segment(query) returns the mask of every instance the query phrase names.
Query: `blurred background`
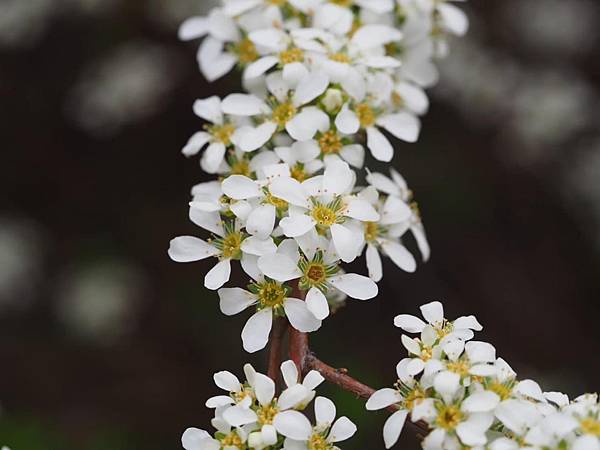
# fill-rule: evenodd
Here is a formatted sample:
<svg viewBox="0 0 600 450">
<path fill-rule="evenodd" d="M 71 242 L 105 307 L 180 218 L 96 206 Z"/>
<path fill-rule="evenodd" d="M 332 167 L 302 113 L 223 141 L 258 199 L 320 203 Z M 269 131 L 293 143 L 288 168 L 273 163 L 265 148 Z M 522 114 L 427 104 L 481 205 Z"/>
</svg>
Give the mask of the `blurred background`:
<svg viewBox="0 0 600 450">
<path fill-rule="evenodd" d="M 184 159 L 179 150 L 200 124 L 190 109 L 195 98 L 237 90 L 235 76 L 208 86 L 199 73 L 195 60 L 196 43 L 181 44 L 176 38 L 177 25 L 187 16 L 202 13 L 212 5 L 205 0 L 0 0 L 0 133 L 3 145 L 0 184 L 0 442 L 18 450 L 159 450 L 178 449 L 181 432 L 188 426 L 209 427 L 205 398 L 216 393 L 211 373 L 228 368 L 240 374 L 243 362 L 250 361 L 265 370 L 265 352 L 251 358 L 242 353 L 239 333 L 247 315 L 229 319 L 220 315 L 215 295 L 202 287 L 210 262 L 177 266 L 166 255 L 169 238 L 198 231 L 186 218 L 190 186 L 205 179 L 196 161 Z M 387 263 L 379 297 L 370 303 L 352 302 L 312 339 L 312 347 L 324 360 L 379 388 L 395 382 L 394 364 L 404 355 L 392 318 L 400 312 L 417 313 L 418 305 L 438 298 L 445 302 L 448 317 L 474 313 L 486 327 L 480 338 L 493 342 L 522 378 L 536 377 L 546 390 L 562 390 L 572 395 L 598 389 L 600 326 L 600 112 L 599 3 L 594 0 L 473 0 L 466 5 L 473 24 L 467 38 L 453 42 L 452 56 L 441 64 L 442 76 L 418 145 L 398 144 L 394 163 L 416 191 L 433 248 L 432 260 L 414 275 L 403 274 Z M 344 449 L 383 448 L 381 429 L 386 414 L 365 414 L 363 403 L 329 386 L 323 392 L 339 402 L 339 410 L 359 423 L 359 434 Z M 409 432 L 398 448 L 418 448 Z M 365 273 L 364 260 L 354 267 Z"/>
</svg>

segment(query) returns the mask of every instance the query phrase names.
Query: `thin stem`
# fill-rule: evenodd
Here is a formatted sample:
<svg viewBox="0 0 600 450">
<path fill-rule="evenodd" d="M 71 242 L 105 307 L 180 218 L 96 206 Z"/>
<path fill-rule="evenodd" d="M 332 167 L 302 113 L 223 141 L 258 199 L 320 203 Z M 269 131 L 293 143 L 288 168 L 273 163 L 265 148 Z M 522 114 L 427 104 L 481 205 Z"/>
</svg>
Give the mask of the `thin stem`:
<svg viewBox="0 0 600 450">
<path fill-rule="evenodd" d="M 305 373 L 305 363 L 309 353 L 308 342 L 308 335 L 297 330 L 291 325 L 289 325 L 289 357 L 296 365 L 300 374 Z"/>
<path fill-rule="evenodd" d="M 349 376 L 347 369 L 337 369 L 332 367 L 321 361 L 312 354 L 308 353 L 304 360 L 304 371 L 316 370 L 328 381 L 364 400 L 368 400 L 375 391 L 374 389 Z M 423 420 L 415 423 L 408 421 L 409 425 L 413 427 L 421 437 L 429 433 L 428 425 Z M 387 408 L 391 413 L 396 412 L 399 408 L 395 404 Z"/>
<path fill-rule="evenodd" d="M 271 335 L 271 341 L 268 360 L 268 376 L 277 383 L 279 378 L 280 368 L 282 360 L 282 348 L 283 340 L 287 327 L 287 321 L 283 316 L 275 319 Z"/>
</svg>

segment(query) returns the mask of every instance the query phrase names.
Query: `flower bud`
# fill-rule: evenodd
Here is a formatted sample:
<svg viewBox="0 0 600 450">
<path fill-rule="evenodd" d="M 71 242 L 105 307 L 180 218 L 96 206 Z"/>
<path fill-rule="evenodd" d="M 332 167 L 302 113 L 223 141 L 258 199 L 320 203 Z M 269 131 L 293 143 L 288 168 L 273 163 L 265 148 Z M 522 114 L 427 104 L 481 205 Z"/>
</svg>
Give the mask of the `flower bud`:
<svg viewBox="0 0 600 450">
<path fill-rule="evenodd" d="M 332 89 L 327 90 L 323 99 L 323 104 L 325 108 L 328 113 L 332 113 L 336 112 L 340 109 L 343 104 L 343 97 L 342 92 L 338 89 Z"/>
</svg>

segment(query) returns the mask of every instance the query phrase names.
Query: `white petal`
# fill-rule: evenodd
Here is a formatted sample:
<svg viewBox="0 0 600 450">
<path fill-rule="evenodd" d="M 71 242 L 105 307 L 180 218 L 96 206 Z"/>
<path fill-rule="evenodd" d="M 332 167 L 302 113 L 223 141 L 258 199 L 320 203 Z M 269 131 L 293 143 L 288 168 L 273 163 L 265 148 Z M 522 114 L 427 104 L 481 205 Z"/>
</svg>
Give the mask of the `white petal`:
<svg viewBox="0 0 600 450">
<path fill-rule="evenodd" d="M 252 410 L 248 408 L 241 405 L 237 405 L 226 409 L 223 414 L 223 418 L 230 426 L 237 427 L 256 422 L 258 419 L 256 413 Z"/>
<path fill-rule="evenodd" d="M 251 152 L 259 149 L 268 143 L 277 129 L 277 126 L 274 122 L 268 121 L 256 127 L 248 126 L 244 126 L 237 129 L 232 136 L 231 140 L 238 148 L 244 152 Z"/>
<path fill-rule="evenodd" d="M 472 315 L 460 317 L 453 322 L 454 329 L 471 329 L 477 331 L 481 331 L 483 328 L 481 324 L 477 320 L 475 316 Z"/>
<path fill-rule="evenodd" d="M 242 242 L 241 249 L 244 253 L 246 253 L 257 256 L 262 256 L 270 254 L 274 254 L 277 250 L 277 246 L 274 242 L 272 236 L 265 239 L 262 239 L 257 236 L 249 236 Z"/>
<path fill-rule="evenodd" d="M 384 442 L 387 449 L 391 448 L 398 440 L 403 428 L 408 414 L 408 410 L 399 410 L 392 414 L 385 422 L 383 430 Z"/>
<path fill-rule="evenodd" d="M 187 428 L 183 434 L 181 439 L 182 445 L 185 450 L 202 450 L 201 444 L 203 440 L 208 440 L 212 439 L 208 432 L 201 430 L 197 428 Z"/>
<path fill-rule="evenodd" d="M 468 420 L 459 424 L 456 429 L 456 432 L 462 442 L 469 446 L 484 446 L 487 442 L 486 432 L 493 421 L 493 415 L 489 414 L 473 414 Z"/>
<path fill-rule="evenodd" d="M 419 344 L 416 340 L 405 335 L 401 335 L 401 341 L 405 348 L 408 350 L 409 354 L 416 355 L 420 355 L 421 353 L 421 349 Z"/>
<path fill-rule="evenodd" d="M 222 109 L 225 114 L 244 116 L 251 116 L 263 114 L 269 111 L 268 106 L 259 98 L 253 95 L 243 94 L 230 94 L 222 101 Z"/>
<path fill-rule="evenodd" d="M 178 36 L 180 40 L 185 41 L 196 39 L 205 36 L 208 32 L 208 17 L 195 16 L 187 19 L 180 25 L 178 32 Z"/>
<path fill-rule="evenodd" d="M 422 444 L 423 450 L 439 450 L 443 448 L 443 443 L 446 436 L 446 433 L 444 429 L 439 428 L 434 430 L 424 439 Z M 414 421 L 414 415 L 413 418 Z"/>
<path fill-rule="evenodd" d="M 394 150 L 388 139 L 375 127 L 368 127 L 367 130 L 367 145 L 371 152 L 374 158 L 380 161 L 385 162 L 390 162 L 392 159 L 394 154 Z"/>
<path fill-rule="evenodd" d="M 251 234 L 264 239 L 271 235 L 274 228 L 276 216 L 276 207 L 270 204 L 266 204 L 256 207 L 248 217 L 246 224 L 246 230 Z"/>
<path fill-rule="evenodd" d="M 315 415 L 316 421 L 318 426 L 328 426 L 332 424 L 335 419 L 336 415 L 336 409 L 335 405 L 331 400 L 324 397 L 317 397 L 315 400 Z"/>
<path fill-rule="evenodd" d="M 217 80 L 232 70 L 238 60 L 234 55 L 224 52 L 223 46 L 223 42 L 208 35 L 198 49 L 197 58 L 201 71 L 205 78 L 210 82 Z"/>
<path fill-rule="evenodd" d="M 439 301 L 435 301 L 427 304 L 421 305 L 420 309 L 423 316 L 428 323 L 433 324 L 443 321 L 444 317 L 444 313 L 443 306 Z"/>
<path fill-rule="evenodd" d="M 523 396 L 531 398 L 537 400 L 541 402 L 545 402 L 545 398 L 541 389 L 538 383 L 532 380 L 521 380 L 516 386 L 514 390 L 517 393 Z"/>
<path fill-rule="evenodd" d="M 313 287 L 308 292 L 306 296 L 306 303 L 309 310 L 318 320 L 323 320 L 329 316 L 329 306 L 326 298 L 322 292 L 318 289 Z"/>
<path fill-rule="evenodd" d="M 260 404 L 264 406 L 265 405 L 270 404 L 274 397 L 275 393 L 275 384 L 273 380 L 267 376 L 257 372 L 254 378 L 253 385 L 256 397 Z"/>
<path fill-rule="evenodd" d="M 207 273 L 205 277 L 204 282 L 206 288 L 212 290 L 216 290 L 222 287 L 229 280 L 231 272 L 231 264 L 230 259 L 225 259 L 217 264 Z"/>
<path fill-rule="evenodd" d="M 584 435 L 576 438 L 572 445 L 571 450 L 600 450 L 600 439 L 594 436 L 590 435 Z"/>
<path fill-rule="evenodd" d="M 312 427 L 308 419 L 301 413 L 297 411 L 285 411 L 276 415 L 273 424 L 279 433 L 294 440 L 307 441 L 312 433 Z"/>
<path fill-rule="evenodd" d="M 282 375 L 287 386 L 289 387 L 296 384 L 298 382 L 299 376 L 297 367 L 292 360 L 288 360 L 283 362 L 280 367 Z"/>
<path fill-rule="evenodd" d="M 301 384 L 295 384 L 290 387 L 284 390 L 279 397 L 278 401 L 278 405 L 281 410 L 285 410 L 293 408 L 303 402 L 310 393 L 309 389 Z"/>
<path fill-rule="evenodd" d="M 298 85 L 302 79 L 309 75 L 308 70 L 304 64 L 300 62 L 295 62 L 284 66 L 282 76 L 284 81 L 292 88 Z"/>
<path fill-rule="evenodd" d="M 396 29 L 386 25 L 373 24 L 363 26 L 356 31 L 352 38 L 352 44 L 353 44 L 362 49 L 367 49 L 390 43 L 402 39 L 402 33 Z"/>
<path fill-rule="evenodd" d="M 367 267 L 369 272 L 369 276 L 373 281 L 378 282 L 383 278 L 382 263 L 381 258 L 377 249 L 374 245 L 368 244 L 366 252 L 366 257 Z"/>
<path fill-rule="evenodd" d="M 202 228 L 206 230 L 219 236 L 223 236 L 224 234 L 223 224 L 219 212 L 205 212 L 194 208 L 189 208 L 189 217 L 192 222 Z"/>
<path fill-rule="evenodd" d="M 411 83 L 401 82 L 397 84 L 395 89 L 397 94 L 401 97 L 405 107 L 417 114 L 422 115 L 426 113 L 429 107 L 429 100 L 426 94 L 422 88 Z"/>
<path fill-rule="evenodd" d="M 286 237 L 292 238 L 301 236 L 309 232 L 315 225 L 315 221 L 309 216 L 301 214 L 302 215 L 297 215 L 283 218 L 280 222 L 280 225 L 283 230 Z"/>
<path fill-rule="evenodd" d="M 420 319 L 414 316 L 405 314 L 402 314 L 395 317 L 394 321 L 394 325 L 402 329 L 407 332 L 412 333 L 421 333 L 426 324 Z"/>
<path fill-rule="evenodd" d="M 213 36 L 218 39 L 225 42 L 238 42 L 241 38 L 239 28 L 233 19 L 224 14 L 222 10 L 214 8 L 209 15 L 209 27 L 211 36 Z"/>
<path fill-rule="evenodd" d="M 343 225 L 335 224 L 330 227 L 333 242 L 336 251 L 342 260 L 343 261 L 348 263 L 353 261 L 358 255 L 357 243 L 360 243 L 355 233 Z"/>
<path fill-rule="evenodd" d="M 386 253 L 399 268 L 407 272 L 411 273 L 415 272 L 417 266 L 416 261 L 411 253 L 404 246 L 397 242 L 389 240 L 384 240 L 382 243 L 382 247 Z"/>
<path fill-rule="evenodd" d="M 342 79 L 341 84 L 344 90 L 357 102 L 362 102 L 366 95 L 366 84 L 364 78 L 360 72 L 354 68 L 349 68 L 349 69 L 345 77 Z"/>
<path fill-rule="evenodd" d="M 314 316 L 307 308 L 306 302 L 298 299 L 289 298 L 285 300 L 284 305 L 285 312 L 291 325 L 299 331 L 304 332 L 312 332 L 318 330 L 321 325 L 321 321 Z"/>
<path fill-rule="evenodd" d="M 438 5 L 438 10 L 443 22 L 445 28 L 451 32 L 459 36 L 463 36 L 467 32 L 469 25 L 468 19 L 465 13 L 454 5 L 443 3 Z"/>
<path fill-rule="evenodd" d="M 345 215 L 352 218 L 365 222 L 376 222 L 380 220 L 380 216 L 372 205 L 368 202 L 364 200 L 358 199 L 352 199 L 347 203 L 347 207 Z"/>
<path fill-rule="evenodd" d="M 273 254 L 271 255 L 266 255 L 259 258 L 258 265 L 259 269 L 268 277 L 281 282 L 286 282 L 298 278 L 302 275 L 295 261 L 287 255 L 279 254 Z"/>
<path fill-rule="evenodd" d="M 192 262 L 202 260 L 209 257 L 218 255 L 220 252 L 216 247 L 198 238 L 190 236 L 181 236 L 171 240 L 168 252 L 169 256 L 173 261 L 180 262 Z"/>
<path fill-rule="evenodd" d="M 223 288 L 218 291 L 220 302 L 220 308 L 223 313 L 228 316 L 232 316 L 241 312 L 256 302 L 256 298 L 252 293 L 240 288 Z"/>
<path fill-rule="evenodd" d="M 207 121 L 217 124 L 221 124 L 223 120 L 223 115 L 221 109 L 221 102 L 220 98 L 216 96 L 214 96 L 204 99 L 199 99 L 194 102 L 193 106 L 193 110 L 196 115 L 201 118 Z"/>
<path fill-rule="evenodd" d="M 413 143 L 417 141 L 420 133 L 421 125 L 420 120 L 412 114 L 401 112 L 395 114 L 384 116 L 377 120 L 377 124 L 385 128 L 389 132 L 397 138 L 406 142 Z"/>
<path fill-rule="evenodd" d="M 354 179 L 353 172 L 347 163 L 340 160 L 337 160 L 328 165 L 324 173 L 323 182 L 323 191 L 328 194 L 340 195 L 346 193 L 350 189 Z"/>
<path fill-rule="evenodd" d="M 367 300 L 376 297 L 378 293 L 378 288 L 377 284 L 367 277 L 356 274 L 344 274 L 335 277 L 329 280 L 334 287 L 349 296 L 359 300 Z"/>
<path fill-rule="evenodd" d="M 305 377 L 302 384 L 309 390 L 313 390 L 317 388 L 321 384 L 325 381 L 324 377 L 316 370 L 311 370 Z"/>
<path fill-rule="evenodd" d="M 365 152 L 364 147 L 359 144 L 354 144 L 352 145 L 347 145 L 342 148 L 340 152 L 340 156 L 347 162 L 352 166 L 356 168 L 361 168 L 364 166 Z"/>
<path fill-rule="evenodd" d="M 383 208 L 381 221 L 382 225 L 389 225 L 402 223 L 408 220 L 413 214 L 413 212 L 409 205 L 407 204 L 401 199 L 395 196 L 389 196 L 386 200 Z"/>
<path fill-rule="evenodd" d="M 444 400 L 445 404 L 450 404 L 454 397 L 460 386 L 460 375 L 449 371 L 445 371 L 438 374 L 434 379 L 433 385 L 437 393 L 441 395 Z"/>
<path fill-rule="evenodd" d="M 278 52 L 284 51 L 287 47 L 289 40 L 289 36 L 283 31 L 276 28 L 268 28 L 250 32 L 248 36 L 251 41 L 260 46 L 265 47 L 273 51 Z"/>
<path fill-rule="evenodd" d="M 471 363 L 479 363 L 494 362 L 496 358 L 496 353 L 495 349 L 491 344 L 483 342 L 475 341 L 471 341 L 465 344 L 465 350 L 468 356 Z"/>
<path fill-rule="evenodd" d="M 240 392 L 240 381 L 235 375 L 230 372 L 226 371 L 222 371 L 214 374 L 213 377 L 215 384 L 220 388 L 228 392 Z"/>
<path fill-rule="evenodd" d="M 462 402 L 461 407 L 462 410 L 469 413 L 474 413 L 487 412 L 491 411 L 500 403 L 500 399 L 498 395 L 493 392 L 489 391 L 480 391 L 482 392 L 477 392 L 470 395 Z"/>
<path fill-rule="evenodd" d="M 330 126 L 330 121 L 329 117 L 326 113 L 315 107 L 305 107 L 302 111 L 289 121 L 286 123 L 286 129 L 292 138 L 298 141 L 306 141 L 312 139 L 318 131 L 324 132 L 328 130 Z"/>
<path fill-rule="evenodd" d="M 377 410 L 384 409 L 392 405 L 401 403 L 403 400 L 402 396 L 397 390 L 389 388 L 383 388 L 373 393 L 366 403 L 366 410 Z"/>
<path fill-rule="evenodd" d="M 321 72 L 310 74 L 302 79 L 298 85 L 294 94 L 293 99 L 294 105 L 299 106 L 307 104 L 311 102 L 325 92 L 329 84 L 329 77 L 324 73 Z"/>
<path fill-rule="evenodd" d="M 307 196 L 303 187 L 297 180 L 290 178 L 287 179 L 283 178 L 278 178 L 272 182 L 269 189 L 272 195 L 289 203 L 298 206 L 306 208 L 310 208 Z"/>
<path fill-rule="evenodd" d="M 212 409 L 219 408 L 219 407 L 233 405 L 234 401 L 230 396 L 224 395 L 220 395 L 222 396 L 215 396 L 210 398 L 206 401 L 205 406 Z"/>
<path fill-rule="evenodd" d="M 243 329 L 241 334 L 244 348 L 247 352 L 252 353 L 263 349 L 267 345 L 272 324 L 272 311 L 269 307 L 256 313 L 248 320 Z"/>
<path fill-rule="evenodd" d="M 214 174 L 218 171 L 224 159 L 225 154 L 226 150 L 226 146 L 220 142 L 212 142 L 207 148 L 203 154 L 201 160 L 201 167 L 208 173 Z"/>
<path fill-rule="evenodd" d="M 329 433 L 328 441 L 333 442 L 338 442 L 346 440 L 352 437 L 356 433 L 357 429 L 356 425 L 346 417 L 344 416 L 338 419 L 333 425 Z"/>
<path fill-rule="evenodd" d="M 373 172 L 368 174 L 366 178 L 368 182 L 378 190 L 383 193 L 398 197 L 401 197 L 402 193 L 400 189 L 391 179 L 384 175 L 380 173 Z"/>
<path fill-rule="evenodd" d="M 349 109 L 347 104 L 345 104 L 337 116 L 335 120 L 335 124 L 337 128 L 341 133 L 349 135 L 357 133 L 360 128 L 360 122 L 357 116 L 354 112 Z"/>
<path fill-rule="evenodd" d="M 244 77 L 247 79 L 255 78 L 260 76 L 264 74 L 278 63 L 278 58 L 273 56 L 268 56 L 261 58 L 249 65 L 244 72 Z"/>
<path fill-rule="evenodd" d="M 195 155 L 208 143 L 211 137 L 209 133 L 205 132 L 198 132 L 193 135 L 190 138 L 184 147 L 183 146 L 182 153 L 187 157 Z"/>
<path fill-rule="evenodd" d="M 263 195 L 257 183 L 246 176 L 240 175 L 232 175 L 225 179 L 222 184 L 222 188 L 225 195 L 236 200 L 241 200 L 259 197 Z"/>
</svg>

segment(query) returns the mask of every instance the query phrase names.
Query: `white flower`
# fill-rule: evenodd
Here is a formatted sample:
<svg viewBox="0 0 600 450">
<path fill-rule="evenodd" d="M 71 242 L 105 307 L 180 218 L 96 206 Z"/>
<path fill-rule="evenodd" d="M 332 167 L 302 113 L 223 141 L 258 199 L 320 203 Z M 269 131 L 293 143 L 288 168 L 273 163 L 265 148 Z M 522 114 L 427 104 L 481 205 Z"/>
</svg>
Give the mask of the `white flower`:
<svg viewBox="0 0 600 450">
<path fill-rule="evenodd" d="M 324 294 L 330 289 L 334 288 L 353 298 L 361 300 L 367 300 L 375 297 L 378 292 L 377 284 L 367 277 L 356 274 L 339 273 L 338 261 L 330 250 L 325 252 L 318 250 L 313 253 L 313 257 L 309 259 L 305 256 L 301 257 L 296 244 L 290 240 L 286 240 L 281 244 L 276 253 L 259 257 L 258 266 L 263 273 L 270 278 L 282 282 L 299 279 L 299 288 L 307 292 L 306 301 L 309 310 L 313 313 L 315 317 L 322 320 L 329 315 L 329 306 Z"/>
<path fill-rule="evenodd" d="M 208 17 L 196 16 L 188 19 L 182 23 L 179 29 L 179 38 L 185 41 L 204 38 L 197 55 L 199 66 L 203 74 L 208 81 L 214 81 L 231 71 L 234 67 L 237 61 L 243 59 L 232 52 L 225 49 L 225 43 L 233 43 L 242 51 L 245 43 L 242 39 L 242 35 L 236 23 L 219 8 L 215 8 L 209 13 Z M 253 55 L 255 50 L 251 52 L 247 51 Z"/>
<path fill-rule="evenodd" d="M 275 382 L 268 377 L 260 373 L 255 373 L 253 381 L 254 390 L 258 404 L 254 409 L 250 409 L 241 405 L 237 405 L 227 409 L 223 414 L 224 420 L 232 426 L 238 427 L 253 424 L 259 429 L 251 433 L 255 442 L 258 441 L 266 446 L 273 445 L 277 442 L 277 434 L 276 423 L 280 415 L 284 414 L 289 410 L 296 407 L 305 399 L 308 392 L 308 388 L 301 384 L 296 384 L 284 390 L 278 398 L 275 398 Z"/>
<path fill-rule="evenodd" d="M 306 302 L 290 296 L 292 289 L 276 281 L 260 277 L 246 290 L 239 288 L 223 288 L 218 291 L 221 311 L 226 315 L 231 316 L 239 313 L 251 306 L 256 306 L 257 311 L 249 318 L 241 333 L 244 349 L 251 353 L 262 350 L 268 342 L 274 316 L 275 317 L 286 316 L 292 325 L 301 332 L 313 332 L 320 328 L 321 322 L 309 309 Z"/>
<path fill-rule="evenodd" d="M 218 450 L 222 448 L 240 448 L 246 441 L 247 437 L 245 433 L 242 429 L 237 429 L 232 431 L 230 427 L 218 430 L 224 435 L 221 439 L 216 439 L 210 436 L 210 434 L 204 430 L 196 428 L 190 428 L 186 429 L 181 438 L 182 445 L 185 450 Z"/>
<path fill-rule="evenodd" d="M 430 248 L 417 204 L 413 201 L 413 192 L 409 190 L 406 181 L 396 170 L 390 169 L 391 179 L 380 173 L 372 172 L 367 175 L 367 179 L 368 183 L 379 191 L 397 200 L 386 200 L 392 203 L 388 206 L 388 211 L 401 211 L 401 216 L 397 214 L 386 220 L 393 226 L 393 233 L 397 236 L 402 236 L 408 228 L 413 235 L 421 253 L 423 260 L 426 261 L 430 258 Z M 407 215 L 406 206 L 402 206 L 398 200 L 400 200 L 410 207 L 410 214 Z"/>
<path fill-rule="evenodd" d="M 435 330 L 437 337 L 442 338 L 447 336 L 456 337 L 464 341 L 472 339 L 474 334 L 472 330 L 480 331 L 484 328 L 481 325 L 473 315 L 460 317 L 452 322 L 444 318 L 444 313 L 443 306 L 438 300 L 419 307 L 426 322 L 417 317 L 406 314 L 402 314 L 395 317 L 394 324 L 405 331 L 411 333 L 422 333 L 426 326 L 429 325 Z"/>
<path fill-rule="evenodd" d="M 253 95 L 245 94 L 231 94 L 223 100 L 223 111 L 228 114 L 245 117 L 263 118 L 265 120 L 258 126 L 245 126 L 237 129 L 232 136 L 232 142 L 244 151 L 249 152 L 260 148 L 268 142 L 277 131 L 285 129 L 294 140 L 305 141 L 313 138 L 318 131 L 326 132 L 329 128 L 329 116 L 324 112 L 315 106 L 306 106 L 318 97 L 323 94 L 329 85 L 329 79 L 323 72 L 307 73 L 299 82 L 293 94 L 289 94 L 289 86 L 283 79 L 280 72 L 276 72 L 268 77 L 268 87 L 275 97 L 276 101 L 270 106 L 263 100 Z"/>
<path fill-rule="evenodd" d="M 336 419 L 336 407 L 332 401 L 324 397 L 317 397 L 315 401 L 315 410 L 316 426 L 313 427 L 305 415 L 297 411 L 288 411 L 278 414 L 274 421 L 274 425 L 278 432 L 286 437 L 284 448 L 288 450 L 326 450 L 336 448 L 334 444 L 348 439 L 354 435 L 357 429 L 355 425 L 345 416 Z"/>
<path fill-rule="evenodd" d="M 315 177 L 301 184 L 296 180 L 289 178 L 276 179 L 271 186 L 271 193 L 276 197 L 286 201 L 290 204 L 289 216 L 283 219 L 279 224 L 287 237 L 298 238 L 316 230 L 330 233 L 335 250 L 344 262 L 351 262 L 357 257 L 362 243 L 362 230 L 356 228 L 349 219 L 368 222 L 379 220 L 379 215 L 369 203 L 356 196 L 347 195 L 354 185 L 355 175 L 345 162 L 338 160 L 328 165 L 322 177 Z"/>
<path fill-rule="evenodd" d="M 303 409 L 303 407 L 307 405 L 314 399 L 316 387 L 320 385 L 325 379 L 318 371 L 312 370 L 306 374 L 301 384 L 307 389 L 307 395 L 298 406 L 298 409 Z M 300 378 L 297 367 L 293 361 L 289 360 L 281 363 L 281 373 L 285 383 L 288 388 L 291 388 L 299 383 Z"/>
<path fill-rule="evenodd" d="M 231 138 L 236 129 L 236 124 L 226 120 L 221 109 L 221 101 L 218 97 L 214 96 L 209 98 L 201 100 L 196 100 L 193 107 L 195 114 L 213 125 L 206 126 L 206 131 L 196 132 L 189 140 L 182 150 L 182 153 L 187 156 L 195 155 L 207 145 L 208 146 L 201 159 L 201 167 L 208 173 L 214 174 L 218 172 L 223 163 L 227 148 L 232 146 Z"/>
<path fill-rule="evenodd" d="M 205 276 L 204 284 L 208 289 L 217 290 L 229 281 L 231 273 L 231 260 L 243 260 L 255 253 L 254 246 L 247 245 L 253 242 L 241 229 L 238 221 L 222 223 L 217 212 L 216 222 L 210 223 L 211 217 L 214 221 L 214 214 L 197 211 L 191 208 L 189 213 L 198 220 L 194 222 L 206 228 L 208 226 L 212 232 L 216 234 L 217 238 L 208 242 L 192 236 L 181 236 L 171 240 L 168 252 L 171 259 L 176 262 L 185 263 L 199 261 L 211 257 L 218 257 L 219 261 Z"/>
</svg>

